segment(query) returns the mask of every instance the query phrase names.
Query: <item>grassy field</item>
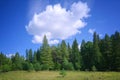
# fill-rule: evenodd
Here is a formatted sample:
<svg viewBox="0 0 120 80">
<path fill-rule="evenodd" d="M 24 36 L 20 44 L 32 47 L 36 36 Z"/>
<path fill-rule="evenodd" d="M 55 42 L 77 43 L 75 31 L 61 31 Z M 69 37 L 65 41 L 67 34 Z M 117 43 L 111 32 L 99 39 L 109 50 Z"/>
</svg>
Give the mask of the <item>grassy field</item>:
<svg viewBox="0 0 120 80">
<path fill-rule="evenodd" d="M 66 74 L 68 74 L 64 77 L 62 77 L 59 73 L 59 71 L 41 71 L 37 72 L 31 71 L 33 72 L 19 71 L 10 71 L 12 72 L 0 73 L 0 80 L 120 80 L 120 72 L 82 72 L 78 71 L 80 72 L 72 71 L 66 71 Z"/>
</svg>

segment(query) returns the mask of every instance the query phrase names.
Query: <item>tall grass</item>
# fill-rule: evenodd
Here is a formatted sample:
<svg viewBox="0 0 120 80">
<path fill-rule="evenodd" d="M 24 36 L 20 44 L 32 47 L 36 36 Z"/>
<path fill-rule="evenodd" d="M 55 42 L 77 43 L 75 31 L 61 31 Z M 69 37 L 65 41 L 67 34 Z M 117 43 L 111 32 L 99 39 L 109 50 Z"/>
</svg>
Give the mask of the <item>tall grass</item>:
<svg viewBox="0 0 120 80">
<path fill-rule="evenodd" d="M 37 72 L 33 71 L 32 72 L 20 71 L 10 71 L 12 72 L 0 73 L 0 80 L 120 80 L 120 72 L 88 72 L 72 71 L 66 71 L 66 75 L 65 77 L 61 77 L 61 74 L 60 76 L 59 71 L 41 71 Z"/>
</svg>

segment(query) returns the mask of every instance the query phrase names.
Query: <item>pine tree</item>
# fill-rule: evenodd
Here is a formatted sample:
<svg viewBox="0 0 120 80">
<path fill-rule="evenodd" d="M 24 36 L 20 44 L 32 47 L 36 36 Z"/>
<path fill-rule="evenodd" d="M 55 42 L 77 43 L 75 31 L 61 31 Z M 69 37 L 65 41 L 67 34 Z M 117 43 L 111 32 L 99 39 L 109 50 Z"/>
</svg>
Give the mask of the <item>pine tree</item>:
<svg viewBox="0 0 120 80">
<path fill-rule="evenodd" d="M 47 36 L 44 36 L 43 41 L 43 43 L 41 47 L 41 53 L 40 57 L 42 66 L 42 69 L 48 70 L 53 69 L 53 64 L 51 52 L 50 45 L 49 47 L 48 41 L 46 37 Z"/>
<path fill-rule="evenodd" d="M 73 42 L 72 47 L 72 51 L 71 60 L 75 70 L 80 70 L 81 66 L 80 60 L 82 59 L 80 59 L 81 57 L 80 53 L 79 55 L 79 50 L 77 41 L 76 38 Z"/>
<path fill-rule="evenodd" d="M 97 34 L 95 33 L 97 32 L 94 32 L 93 39 L 93 47 L 94 59 L 94 64 L 97 69 L 100 70 L 101 62 L 102 55 L 101 54 L 98 44 L 99 38 Z"/>
<path fill-rule="evenodd" d="M 38 52 L 34 51 L 33 59 L 33 63 L 37 63 L 37 53 Z"/>
<path fill-rule="evenodd" d="M 0 73 L 2 71 L 3 72 L 7 72 L 11 70 L 11 67 L 12 63 L 10 59 L 5 56 L 7 55 L 3 55 L 5 54 L 1 52 L 0 55 Z"/>
<path fill-rule="evenodd" d="M 61 45 L 61 50 L 62 58 L 67 58 L 68 60 L 69 55 L 66 43 L 63 39 Z"/>
<path fill-rule="evenodd" d="M 102 63 L 101 67 L 103 70 L 107 70 L 107 71 L 112 69 L 113 62 L 111 61 L 113 61 L 113 57 L 111 56 L 113 56 L 112 51 L 112 42 L 109 36 L 106 34 L 104 38 L 100 41 L 100 49 L 102 56 Z"/>
<path fill-rule="evenodd" d="M 68 44 L 68 48 L 69 60 L 68 58 L 69 62 L 73 61 L 71 59 L 72 51 L 72 47 L 71 49 L 69 42 Z"/>
<path fill-rule="evenodd" d="M 11 57 L 12 63 L 12 69 L 15 70 L 22 70 L 23 69 L 22 64 L 24 62 L 24 58 L 21 57 L 18 52 L 15 54 L 16 55 Z"/>
<path fill-rule="evenodd" d="M 40 49 L 38 49 L 36 55 L 37 63 L 38 61 L 40 65 L 41 63 L 40 55 L 41 55 Z"/>
<path fill-rule="evenodd" d="M 33 53 L 31 48 L 28 53 L 30 54 L 28 54 L 29 58 L 29 62 L 32 63 L 33 61 Z"/>
<path fill-rule="evenodd" d="M 92 70 L 93 64 L 93 43 L 88 41 L 86 44 L 83 40 L 82 42 L 81 49 L 81 51 L 82 55 L 81 53 L 82 59 L 82 70 Z"/>
<path fill-rule="evenodd" d="M 113 64 L 114 62 L 112 69 L 112 70 L 119 71 L 120 71 L 120 33 L 116 31 L 114 35 L 111 36 L 112 40 L 112 43 L 113 55 L 114 53 L 113 58 Z"/>
</svg>

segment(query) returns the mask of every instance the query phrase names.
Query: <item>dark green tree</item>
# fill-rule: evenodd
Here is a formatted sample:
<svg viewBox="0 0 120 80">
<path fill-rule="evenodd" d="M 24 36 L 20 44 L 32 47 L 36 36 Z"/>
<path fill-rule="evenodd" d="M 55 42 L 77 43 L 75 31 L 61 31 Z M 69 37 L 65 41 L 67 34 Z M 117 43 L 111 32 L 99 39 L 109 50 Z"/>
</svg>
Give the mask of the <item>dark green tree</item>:
<svg viewBox="0 0 120 80">
<path fill-rule="evenodd" d="M 81 49 L 82 63 L 82 70 L 92 70 L 93 64 L 93 43 L 89 41 L 86 43 L 83 41 L 82 42 Z"/>
<path fill-rule="evenodd" d="M 54 64 L 53 66 L 53 64 L 51 52 L 50 45 L 49 47 L 48 41 L 46 37 L 47 36 L 44 36 L 43 41 L 43 43 L 41 47 L 41 51 L 40 60 L 41 58 L 42 69 L 48 70 L 53 69 Z"/>
<path fill-rule="evenodd" d="M 0 55 L 0 72 L 7 72 L 11 70 L 11 67 L 12 63 L 10 59 L 6 57 L 6 55 L 5 54 L 1 52 Z"/>
<path fill-rule="evenodd" d="M 22 70 L 23 68 L 22 63 L 24 62 L 24 58 L 20 56 L 18 52 L 15 54 L 16 55 L 11 57 L 12 65 L 12 69 L 15 70 Z"/>
<path fill-rule="evenodd" d="M 73 65 L 75 70 L 80 70 L 81 66 L 81 62 L 80 59 L 81 61 L 81 56 L 79 52 L 78 44 L 76 38 L 73 42 L 72 46 L 72 50 L 71 61 Z"/>
<path fill-rule="evenodd" d="M 37 63 L 38 61 L 41 65 L 40 53 L 41 55 L 40 50 L 41 49 L 38 49 L 36 55 Z"/>
<path fill-rule="evenodd" d="M 33 63 L 37 63 L 37 53 L 38 52 L 34 51 L 33 59 Z"/>
<path fill-rule="evenodd" d="M 41 69 L 41 65 L 37 62 L 38 63 L 34 63 L 33 66 L 35 71 L 40 71 Z"/>
<path fill-rule="evenodd" d="M 61 61 L 62 59 L 60 55 L 60 48 L 57 46 L 52 46 L 51 48 L 51 52 L 54 65 L 54 70 L 60 70 L 61 66 Z"/>
<path fill-rule="evenodd" d="M 112 69 L 112 70 L 119 71 L 120 71 L 120 33 L 116 31 L 114 35 L 111 36 L 112 40 L 112 45 L 113 53 L 112 51 L 113 55 L 112 58 L 113 56 L 113 62 L 111 63 L 115 63 L 111 66 L 113 66 Z"/>
<path fill-rule="evenodd" d="M 113 61 L 112 47 L 112 42 L 109 36 L 106 34 L 104 38 L 101 40 L 99 46 L 100 44 L 100 49 L 102 56 L 102 63 L 101 67 L 103 70 L 107 70 L 108 71 L 112 69 L 113 64 L 112 60 Z"/>
<path fill-rule="evenodd" d="M 96 32 L 94 32 L 93 39 L 93 52 L 94 58 L 93 56 L 94 62 L 95 67 L 99 70 L 101 69 L 101 64 L 102 62 L 101 61 L 102 57 L 99 46 L 98 45 L 99 41 L 98 43 L 99 40 L 99 37 Z"/>
<path fill-rule="evenodd" d="M 68 48 L 69 60 L 68 58 L 69 62 L 73 61 L 71 59 L 72 52 L 72 49 L 69 43 L 68 44 Z"/>
<path fill-rule="evenodd" d="M 63 39 L 62 41 L 61 46 L 61 55 L 62 61 L 62 65 L 61 69 L 64 68 L 65 68 L 64 62 L 65 64 L 66 60 L 68 63 L 69 55 L 66 43 Z"/>
<path fill-rule="evenodd" d="M 32 63 L 33 61 L 33 53 L 32 49 L 29 49 L 29 53 L 28 54 L 29 58 L 29 62 Z"/>
</svg>

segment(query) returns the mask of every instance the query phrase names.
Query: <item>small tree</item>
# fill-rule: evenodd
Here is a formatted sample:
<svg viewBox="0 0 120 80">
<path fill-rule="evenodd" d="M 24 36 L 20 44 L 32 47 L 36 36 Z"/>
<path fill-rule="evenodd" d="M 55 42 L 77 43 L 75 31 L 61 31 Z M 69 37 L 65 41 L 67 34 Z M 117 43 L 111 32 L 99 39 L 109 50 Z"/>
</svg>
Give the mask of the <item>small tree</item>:
<svg viewBox="0 0 120 80">
<path fill-rule="evenodd" d="M 35 63 L 34 66 L 35 71 L 37 71 L 41 70 L 41 67 L 39 63 Z"/>
<path fill-rule="evenodd" d="M 92 68 L 92 71 L 97 71 L 96 67 L 94 65 Z"/>
<path fill-rule="evenodd" d="M 34 69 L 33 64 L 31 63 L 29 63 L 28 71 L 33 71 Z"/>
<path fill-rule="evenodd" d="M 9 65 L 7 64 L 6 64 L 2 66 L 2 72 L 7 72 L 11 70 Z"/>
<path fill-rule="evenodd" d="M 30 71 L 34 70 L 33 64 L 31 63 L 25 62 L 23 65 L 23 70 Z"/>
<path fill-rule="evenodd" d="M 66 73 L 64 69 L 62 69 L 59 74 L 63 77 L 67 76 L 66 75 Z"/>
</svg>

